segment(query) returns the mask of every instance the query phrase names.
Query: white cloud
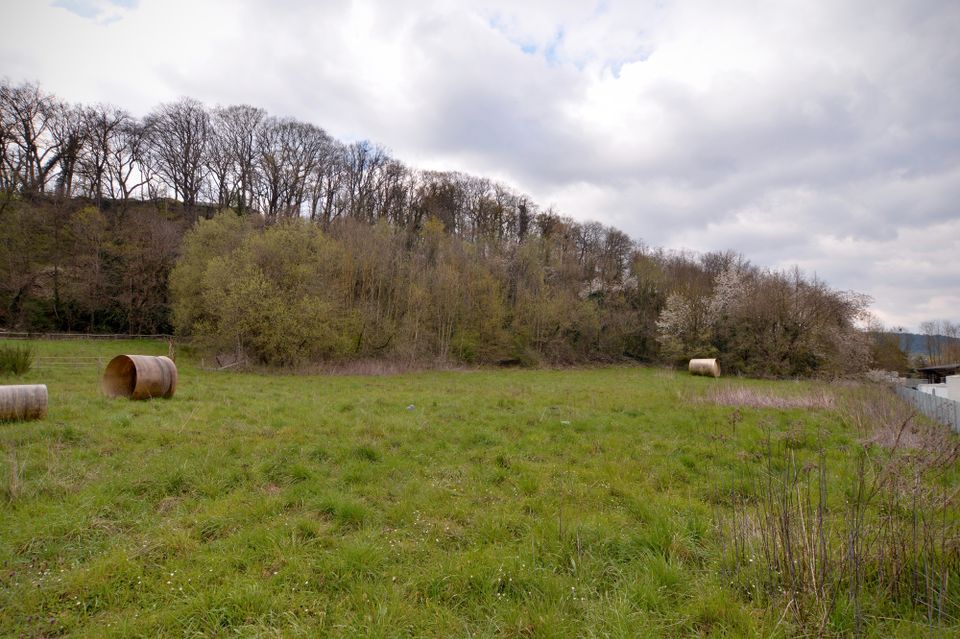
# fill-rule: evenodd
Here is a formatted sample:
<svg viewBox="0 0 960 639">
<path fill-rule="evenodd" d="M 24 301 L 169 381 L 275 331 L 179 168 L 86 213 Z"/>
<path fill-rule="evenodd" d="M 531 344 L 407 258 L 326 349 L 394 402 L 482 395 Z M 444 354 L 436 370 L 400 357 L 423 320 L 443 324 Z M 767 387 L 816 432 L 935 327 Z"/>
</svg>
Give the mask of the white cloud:
<svg viewBox="0 0 960 639">
<path fill-rule="evenodd" d="M 835 285 L 872 294 L 879 316 L 910 328 L 930 317 L 960 318 L 960 159 L 959 4 L 948 2 L 636 2 L 415 0 L 334 2 L 228 0 L 63 0 L 50 4 L 21 0 L 4 3 L 5 37 L 0 43 L 0 73 L 15 80 L 32 79 L 71 101 L 110 101 L 142 114 L 158 102 L 188 94 L 210 103 L 250 103 L 317 123 L 343 139 L 373 138 L 415 166 L 464 170 L 504 179 L 566 214 L 616 225 L 650 244 L 701 249 L 738 248 L 756 263 L 773 267 L 797 263 Z"/>
</svg>

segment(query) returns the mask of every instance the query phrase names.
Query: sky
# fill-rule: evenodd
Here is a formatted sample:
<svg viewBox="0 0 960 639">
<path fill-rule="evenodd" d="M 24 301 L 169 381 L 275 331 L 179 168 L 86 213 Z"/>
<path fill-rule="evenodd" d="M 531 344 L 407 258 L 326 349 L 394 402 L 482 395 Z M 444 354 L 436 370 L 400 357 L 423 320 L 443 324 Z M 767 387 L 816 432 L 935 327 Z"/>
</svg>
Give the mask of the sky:
<svg viewBox="0 0 960 639">
<path fill-rule="evenodd" d="M 499 179 L 563 214 L 615 226 L 648 245 L 699 251 L 735 249 L 760 267 L 798 267 L 837 288 L 872 295 L 874 314 L 888 326 L 914 330 L 926 319 L 960 320 L 960 1 L 613 1 L 293 0 L 0 0 L 0 75 L 12 81 L 33 81 L 69 101 L 114 103 L 142 116 L 158 103 L 190 95 L 211 105 L 246 103 L 317 124 L 342 141 L 371 139 L 414 168 L 458 170 Z"/>
</svg>

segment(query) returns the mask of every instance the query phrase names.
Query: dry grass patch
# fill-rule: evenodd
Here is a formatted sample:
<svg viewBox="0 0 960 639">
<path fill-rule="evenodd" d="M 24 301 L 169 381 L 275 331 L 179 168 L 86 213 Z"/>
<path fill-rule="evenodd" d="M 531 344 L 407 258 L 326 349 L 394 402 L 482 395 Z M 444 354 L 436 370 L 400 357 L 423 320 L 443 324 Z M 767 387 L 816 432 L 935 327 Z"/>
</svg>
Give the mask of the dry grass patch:
<svg viewBox="0 0 960 639">
<path fill-rule="evenodd" d="M 814 409 L 836 409 L 836 399 L 834 394 L 825 388 L 815 388 L 803 393 L 793 394 L 784 394 L 767 389 L 753 388 L 726 384 L 713 389 L 706 394 L 704 401 L 721 406 L 752 408 L 787 409 L 799 408 Z"/>
<path fill-rule="evenodd" d="M 960 439 L 951 433 L 949 429 L 924 417 L 910 404 L 892 393 L 889 388 L 878 384 L 863 384 L 843 392 L 840 409 L 845 421 L 864 443 L 876 444 L 888 449 L 902 449 L 914 451 L 914 456 L 922 460 L 925 465 L 939 467 L 951 464 L 960 458 Z"/>
</svg>

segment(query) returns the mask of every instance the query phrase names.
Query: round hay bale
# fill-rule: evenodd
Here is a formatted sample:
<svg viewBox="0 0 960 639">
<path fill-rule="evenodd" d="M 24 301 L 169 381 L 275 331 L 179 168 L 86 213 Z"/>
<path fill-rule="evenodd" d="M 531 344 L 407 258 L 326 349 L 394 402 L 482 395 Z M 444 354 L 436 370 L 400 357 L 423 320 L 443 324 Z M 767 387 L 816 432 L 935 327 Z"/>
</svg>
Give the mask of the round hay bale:
<svg viewBox="0 0 960 639">
<path fill-rule="evenodd" d="M 711 376 L 716 378 L 720 377 L 721 372 L 719 364 L 715 358 L 708 359 L 692 359 L 690 360 L 688 369 L 691 375 L 696 375 Z"/>
<path fill-rule="evenodd" d="M 172 360 L 164 356 L 126 355 L 118 355 L 111 360 L 105 370 L 102 381 L 102 390 L 109 398 L 124 397 L 138 400 L 158 397 L 171 398 L 175 392 L 178 378 L 176 366 Z"/>
<path fill-rule="evenodd" d="M 0 421 L 20 421 L 40 419 L 46 416 L 48 404 L 48 391 L 46 385 L 10 385 L 8 386 L 0 386 Z"/>
</svg>

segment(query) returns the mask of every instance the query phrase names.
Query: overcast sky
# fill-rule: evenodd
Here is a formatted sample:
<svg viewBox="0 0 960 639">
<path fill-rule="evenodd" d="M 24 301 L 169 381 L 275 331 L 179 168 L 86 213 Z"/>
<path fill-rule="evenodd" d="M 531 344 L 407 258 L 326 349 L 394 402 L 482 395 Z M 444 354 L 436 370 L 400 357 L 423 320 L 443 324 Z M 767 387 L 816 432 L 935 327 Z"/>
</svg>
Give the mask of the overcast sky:
<svg viewBox="0 0 960 639">
<path fill-rule="evenodd" d="M 960 1 L 945 1 L 639 2 L 552 0 L 471 2 L 451 0 L 336 1 L 284 0 L 0 0 L 0 74 L 15 82 L 32 79 L 66 100 L 118 104 L 142 116 L 157 103 L 188 95 L 212 104 L 248 103 L 315 123 L 345 142 L 368 137 L 415 167 L 459 170 L 501 179 L 567 216 L 610 224 L 651 245 L 702 250 L 733 248 L 765 267 L 798 266 L 837 287 L 871 294 L 876 315 L 888 325 L 915 329 L 924 319 L 960 320 Z"/>
</svg>

